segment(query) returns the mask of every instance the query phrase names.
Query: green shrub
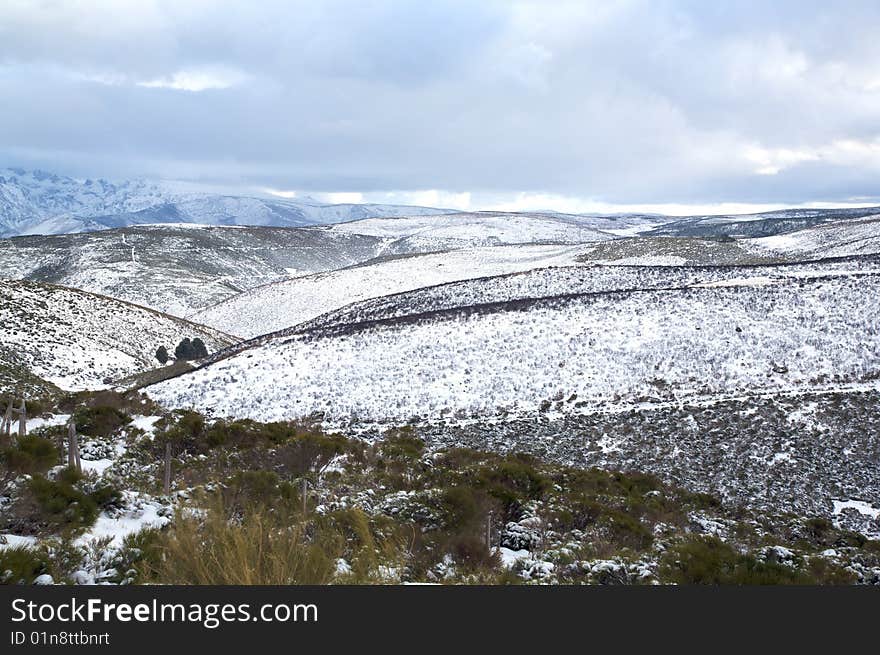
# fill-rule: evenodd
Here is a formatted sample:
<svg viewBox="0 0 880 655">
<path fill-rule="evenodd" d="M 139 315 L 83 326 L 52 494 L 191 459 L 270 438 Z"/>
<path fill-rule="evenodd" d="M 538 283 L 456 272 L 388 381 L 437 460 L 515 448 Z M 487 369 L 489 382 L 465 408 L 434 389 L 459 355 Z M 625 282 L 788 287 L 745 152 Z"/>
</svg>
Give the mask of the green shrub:
<svg viewBox="0 0 880 655">
<path fill-rule="evenodd" d="M 618 472 L 613 472 L 611 475 L 613 481 L 622 491 L 624 495 L 629 495 L 636 496 L 640 498 L 649 492 L 657 490 L 663 486 L 659 479 L 653 475 L 636 472 L 630 472 L 626 473 Z"/>
<path fill-rule="evenodd" d="M 480 505 L 475 492 L 472 488 L 464 486 L 456 486 L 444 490 L 440 496 L 439 501 L 442 512 L 444 525 L 451 528 L 462 528 L 472 524 L 478 518 L 480 511 Z"/>
<path fill-rule="evenodd" d="M 719 509 L 722 505 L 721 500 L 711 494 L 700 492 L 692 493 L 686 495 L 685 502 L 687 503 L 696 509 L 702 510 Z"/>
<path fill-rule="evenodd" d="M 277 504 L 282 495 L 279 476 L 272 471 L 262 470 L 249 470 L 236 473 L 228 482 L 225 495 L 227 504 L 231 507 L 249 507 L 258 506 L 270 508 Z"/>
<path fill-rule="evenodd" d="M 386 435 L 380 445 L 380 452 L 382 457 L 386 459 L 410 462 L 418 460 L 424 452 L 425 448 L 425 442 L 421 439 L 413 435 L 410 428 L 402 428 L 394 432 Z"/>
<path fill-rule="evenodd" d="M 117 507 L 121 504 L 122 498 L 121 492 L 113 486 L 107 484 L 103 484 L 96 487 L 89 495 L 101 509 L 105 509 L 109 507 Z"/>
<path fill-rule="evenodd" d="M 161 565 L 162 555 L 162 533 L 160 529 L 154 528 L 148 528 L 126 536 L 123 540 L 122 546 L 117 552 L 112 561 L 112 565 L 120 573 L 120 581 L 128 578 L 130 582 L 140 581 L 148 575 L 150 571 L 154 570 Z M 134 575 L 130 575 L 130 571 L 134 571 Z"/>
<path fill-rule="evenodd" d="M 78 431 L 91 436 L 102 437 L 107 437 L 112 435 L 121 428 L 131 422 L 130 416 L 122 410 L 111 406 L 104 405 L 93 407 L 81 407 L 75 411 L 74 418 Z"/>
<path fill-rule="evenodd" d="M 618 546 L 624 548 L 630 548 L 639 551 L 649 548 L 653 541 L 653 535 L 651 529 L 635 517 L 623 512 L 608 507 L 600 517 L 598 522 L 609 532 L 610 539 Z"/>
<path fill-rule="evenodd" d="M 44 473 L 59 462 L 59 455 L 57 449 L 51 440 L 37 436 L 29 435 L 19 439 L 15 445 L 4 448 L 0 453 L 0 458 L 10 470 L 28 474 Z"/>
<path fill-rule="evenodd" d="M 538 472 L 531 457 L 523 455 L 514 455 L 503 460 L 496 465 L 489 465 L 481 467 L 477 473 L 477 484 L 486 490 L 488 494 L 497 499 L 504 505 L 504 520 L 515 520 L 521 506 L 529 500 L 540 499 L 552 485 L 551 481 L 545 476 Z"/>
<path fill-rule="evenodd" d="M 776 585 L 807 584 L 813 581 L 806 574 L 796 568 L 773 562 L 761 561 L 750 555 L 744 555 L 737 552 L 728 544 L 715 537 L 703 536 L 691 538 L 667 551 L 661 563 L 661 577 L 669 581 L 682 584 L 745 585 Z"/>
<path fill-rule="evenodd" d="M 41 476 L 33 476 L 28 484 L 28 488 L 40 510 L 42 519 L 52 525 L 74 528 L 90 526 L 95 520 L 100 510 L 120 502 L 122 494 L 110 485 L 101 485 L 88 494 L 75 485 L 82 477 L 74 469 L 68 468 L 62 471 L 56 480 L 50 480 Z"/>
<path fill-rule="evenodd" d="M 337 456 L 346 452 L 347 440 L 339 435 L 327 435 L 317 432 L 307 432 L 296 435 L 277 449 L 275 457 L 284 470 L 296 476 L 319 472 L 324 468 Z"/>
<path fill-rule="evenodd" d="M 169 427 L 165 432 L 164 439 L 176 444 L 181 448 L 199 451 L 205 450 L 205 443 L 203 438 L 205 429 L 205 418 L 200 414 L 196 412 L 188 410 L 176 412 L 179 417 L 175 424 Z"/>
<path fill-rule="evenodd" d="M 0 584 L 31 584 L 36 577 L 47 572 L 49 568 L 49 560 L 45 553 L 37 549 L 21 546 L 0 549 Z"/>
<path fill-rule="evenodd" d="M 58 472 L 56 477 L 57 481 L 70 485 L 74 485 L 83 479 L 83 474 L 72 467 L 65 467 Z"/>
<path fill-rule="evenodd" d="M 471 532 L 456 535 L 448 542 L 446 549 L 452 556 L 457 565 L 467 572 L 497 568 L 500 562 L 498 557 L 487 545 L 481 534 Z"/>
<path fill-rule="evenodd" d="M 854 573 L 845 569 L 840 566 L 821 557 L 810 557 L 807 564 L 807 570 L 814 583 L 825 585 L 848 585 L 856 583 L 857 579 Z"/>
<path fill-rule="evenodd" d="M 351 567 L 351 572 L 340 581 L 346 583 L 382 582 L 382 577 L 379 573 L 379 567 L 381 563 L 399 559 L 399 545 L 394 537 L 379 538 L 375 532 L 369 516 L 358 508 L 347 508 L 332 512 L 318 521 L 318 530 L 325 535 L 338 535 L 340 548 L 343 556 Z"/>
<path fill-rule="evenodd" d="M 552 517 L 555 521 L 557 529 L 564 531 L 579 530 L 583 531 L 589 526 L 594 525 L 603 512 L 604 506 L 596 501 L 592 496 L 581 493 L 567 497 L 562 507 L 556 511 Z"/>
<path fill-rule="evenodd" d="M 95 500 L 69 482 L 61 479 L 53 481 L 41 476 L 34 476 L 29 482 L 29 488 L 43 513 L 45 519 L 52 524 L 76 527 L 86 527 L 91 525 L 98 516 L 98 506 Z"/>
</svg>

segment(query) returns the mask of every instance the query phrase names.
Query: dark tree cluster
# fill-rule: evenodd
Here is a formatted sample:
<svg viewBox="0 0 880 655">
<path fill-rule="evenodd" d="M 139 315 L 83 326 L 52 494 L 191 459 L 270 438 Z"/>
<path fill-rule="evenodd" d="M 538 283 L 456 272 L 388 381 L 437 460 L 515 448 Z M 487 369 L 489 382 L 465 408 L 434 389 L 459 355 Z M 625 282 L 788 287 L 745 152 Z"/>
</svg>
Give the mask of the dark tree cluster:
<svg viewBox="0 0 880 655">
<path fill-rule="evenodd" d="M 208 352 L 204 342 L 197 337 L 193 339 L 185 338 L 179 343 L 175 349 L 175 358 L 178 360 L 188 360 L 201 359 L 208 356 Z"/>
</svg>

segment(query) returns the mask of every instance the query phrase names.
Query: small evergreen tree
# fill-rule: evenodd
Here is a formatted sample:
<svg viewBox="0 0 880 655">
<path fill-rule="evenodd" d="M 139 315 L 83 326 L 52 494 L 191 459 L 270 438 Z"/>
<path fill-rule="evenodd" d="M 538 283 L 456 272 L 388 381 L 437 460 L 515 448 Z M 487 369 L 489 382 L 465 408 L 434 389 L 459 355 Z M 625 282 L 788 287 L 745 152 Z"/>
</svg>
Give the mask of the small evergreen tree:
<svg viewBox="0 0 880 655">
<path fill-rule="evenodd" d="M 204 358 L 208 356 L 208 351 L 204 343 L 200 338 L 196 337 L 191 342 L 193 358 L 196 359 L 200 359 Z"/>
<path fill-rule="evenodd" d="M 192 344 L 189 338 L 183 338 L 175 349 L 175 358 L 179 360 L 187 360 L 192 359 Z"/>
<path fill-rule="evenodd" d="M 166 364 L 169 359 L 169 355 L 167 350 L 163 344 L 157 350 L 155 354 L 156 358 L 162 365 Z"/>
</svg>

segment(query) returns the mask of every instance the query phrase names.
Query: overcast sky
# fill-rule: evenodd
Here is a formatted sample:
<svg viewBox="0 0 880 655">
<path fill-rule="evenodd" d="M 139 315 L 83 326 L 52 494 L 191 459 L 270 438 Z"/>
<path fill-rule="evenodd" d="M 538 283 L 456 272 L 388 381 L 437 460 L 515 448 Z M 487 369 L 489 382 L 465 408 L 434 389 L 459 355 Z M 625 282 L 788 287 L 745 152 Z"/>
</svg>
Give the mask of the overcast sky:
<svg viewBox="0 0 880 655">
<path fill-rule="evenodd" d="M 39 167 L 75 176 L 158 177 L 285 194 L 320 194 L 334 200 L 403 202 L 469 208 L 549 208 L 578 211 L 618 209 L 700 210 L 722 206 L 729 209 L 825 202 L 837 205 L 880 201 L 880 1 L 560 1 L 239 1 L 153 0 L 68 2 L 3 0 L 0 4 L 0 166 Z"/>
</svg>

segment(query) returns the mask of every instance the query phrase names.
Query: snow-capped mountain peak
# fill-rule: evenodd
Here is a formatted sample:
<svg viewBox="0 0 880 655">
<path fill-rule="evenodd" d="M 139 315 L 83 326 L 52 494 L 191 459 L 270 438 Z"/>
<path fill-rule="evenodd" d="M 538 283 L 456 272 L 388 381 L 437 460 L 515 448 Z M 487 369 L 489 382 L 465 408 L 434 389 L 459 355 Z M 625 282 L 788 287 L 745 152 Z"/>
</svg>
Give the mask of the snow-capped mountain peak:
<svg viewBox="0 0 880 655">
<path fill-rule="evenodd" d="M 218 225 L 300 226 L 375 217 L 439 214 L 448 210 L 430 208 L 388 205 L 326 204 L 307 196 L 293 199 L 257 197 L 196 190 L 180 183 L 144 180 L 109 181 L 102 178 L 79 180 L 44 171 L 9 168 L 0 170 L 0 237 L 28 234 L 62 234 L 154 223 L 196 223 Z"/>
</svg>

